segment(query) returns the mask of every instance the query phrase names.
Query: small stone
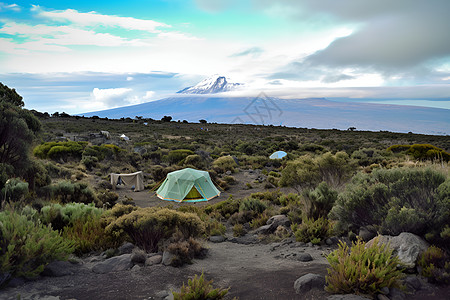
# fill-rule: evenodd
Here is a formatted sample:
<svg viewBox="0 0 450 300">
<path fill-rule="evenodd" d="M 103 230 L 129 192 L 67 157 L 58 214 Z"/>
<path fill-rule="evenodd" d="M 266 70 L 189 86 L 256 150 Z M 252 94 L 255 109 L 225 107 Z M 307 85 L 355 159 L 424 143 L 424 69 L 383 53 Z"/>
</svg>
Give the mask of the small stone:
<svg viewBox="0 0 450 300">
<path fill-rule="evenodd" d="M 313 260 L 312 256 L 308 253 L 300 253 L 298 257 L 297 258 L 298 261 L 306 262 L 311 261 Z"/>
<path fill-rule="evenodd" d="M 313 247 L 313 246 L 312 242 L 309 242 L 305 245 L 308 247 Z"/>
<path fill-rule="evenodd" d="M 384 287 L 380 289 L 380 293 L 384 295 L 388 295 L 390 291 L 388 287 Z"/>
<path fill-rule="evenodd" d="M 171 265 L 173 260 L 175 257 L 175 255 L 167 251 L 164 251 L 163 253 L 162 260 L 162 264 L 167 266 Z"/>
<path fill-rule="evenodd" d="M 145 262 L 145 266 L 149 266 L 157 264 L 160 264 L 162 261 L 162 255 L 157 254 L 157 255 L 152 256 L 147 258 Z"/>
<path fill-rule="evenodd" d="M 312 289 L 314 288 L 323 289 L 325 284 L 325 279 L 323 276 L 315 274 L 309 273 L 297 279 L 294 284 L 294 288 L 297 294 L 302 294 L 308 292 Z"/>
<path fill-rule="evenodd" d="M 377 297 L 378 300 L 390 300 L 386 295 L 382 294 L 378 294 Z"/>
<path fill-rule="evenodd" d="M 124 244 L 118 248 L 120 254 L 130 254 L 134 248 L 135 247 L 132 243 L 128 242 Z"/>
<path fill-rule="evenodd" d="M 214 236 L 210 236 L 209 240 L 214 243 L 220 243 L 225 241 L 225 237 L 221 235 L 218 235 Z"/>
<path fill-rule="evenodd" d="M 134 265 L 131 269 L 131 271 L 135 273 L 136 272 L 137 272 L 142 268 L 138 265 Z"/>
</svg>

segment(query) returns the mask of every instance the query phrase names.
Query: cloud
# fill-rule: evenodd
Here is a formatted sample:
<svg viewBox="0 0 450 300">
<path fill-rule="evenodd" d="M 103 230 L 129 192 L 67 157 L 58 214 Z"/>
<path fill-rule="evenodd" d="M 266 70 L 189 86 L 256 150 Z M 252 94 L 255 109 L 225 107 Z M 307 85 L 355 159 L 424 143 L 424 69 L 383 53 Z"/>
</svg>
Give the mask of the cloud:
<svg viewBox="0 0 450 300">
<path fill-rule="evenodd" d="M 99 26 L 120 27 L 125 29 L 146 31 L 156 33 L 161 31 L 157 28 L 172 27 L 167 24 L 150 20 L 139 19 L 130 17 L 123 17 L 112 15 L 106 15 L 95 12 L 91 12 L 83 13 L 73 9 L 47 11 L 36 5 L 32 5 L 32 10 L 35 12 L 41 17 L 58 21 L 65 21 L 82 26 Z"/>
<path fill-rule="evenodd" d="M 335 83 L 340 81 L 347 80 L 355 79 L 355 76 L 353 76 L 345 74 L 328 74 L 330 75 L 326 75 L 322 80 L 322 82 L 327 83 Z"/>
<path fill-rule="evenodd" d="M 155 92 L 153 91 L 146 91 L 145 96 L 142 98 L 146 100 L 153 98 L 155 96 Z"/>
<path fill-rule="evenodd" d="M 21 11 L 21 7 L 19 5 L 15 4 L 8 4 L 1 2 L 0 3 L 0 11 L 5 10 L 11 10 L 17 12 Z"/>
<path fill-rule="evenodd" d="M 108 107 L 124 106 L 125 104 L 131 102 L 126 98 L 131 94 L 133 90 L 129 88 L 116 88 L 104 89 L 94 88 L 91 94 L 93 101 L 102 103 L 106 107 L 110 108 Z"/>
<path fill-rule="evenodd" d="M 252 47 L 245 50 L 230 55 L 230 57 L 237 57 L 246 56 L 257 57 L 261 55 L 264 51 L 262 48 L 258 47 Z"/>
</svg>

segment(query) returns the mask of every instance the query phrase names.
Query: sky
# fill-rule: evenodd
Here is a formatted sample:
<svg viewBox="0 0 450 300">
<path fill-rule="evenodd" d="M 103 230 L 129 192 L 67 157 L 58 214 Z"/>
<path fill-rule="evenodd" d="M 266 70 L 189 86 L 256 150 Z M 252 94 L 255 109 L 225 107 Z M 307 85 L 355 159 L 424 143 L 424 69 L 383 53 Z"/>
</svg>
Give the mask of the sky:
<svg viewBox="0 0 450 300">
<path fill-rule="evenodd" d="M 450 1 L 446 0 L 278 0 L 238 0 L 83 1 L 13 1 L 0 3 L 0 82 L 16 89 L 23 97 L 27 108 L 52 113 L 56 111 L 74 114 L 158 100 L 214 74 L 224 75 L 234 82 L 245 83 L 245 90 L 238 92 L 246 96 L 257 95 L 263 90 L 268 96 L 291 98 L 324 97 L 339 100 L 362 101 L 450 108 L 450 17 Z"/>
</svg>

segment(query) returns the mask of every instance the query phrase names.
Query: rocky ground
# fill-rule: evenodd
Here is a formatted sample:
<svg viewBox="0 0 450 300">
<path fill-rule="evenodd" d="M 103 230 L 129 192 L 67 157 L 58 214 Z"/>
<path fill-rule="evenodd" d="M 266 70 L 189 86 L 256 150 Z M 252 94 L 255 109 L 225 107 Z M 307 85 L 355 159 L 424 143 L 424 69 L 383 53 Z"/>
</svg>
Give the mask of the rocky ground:
<svg viewBox="0 0 450 300">
<path fill-rule="evenodd" d="M 294 282 L 302 276 L 310 273 L 319 275 L 323 280 L 328 264 L 323 256 L 336 246 L 314 246 L 287 240 L 281 243 L 262 244 L 257 242 L 257 238 L 251 234 L 241 238 L 231 238 L 227 241 L 217 242 L 205 241 L 208 253 L 205 259 L 195 259 L 192 264 L 177 268 L 165 265 L 162 255 L 149 255 L 145 263 L 133 263 L 134 259 L 132 254 L 125 254 L 132 251 L 133 246 L 121 248 L 124 254 L 108 259 L 100 255 L 51 264 L 40 278 L 30 281 L 14 280 L 7 288 L 0 291 L 0 299 L 78 299 L 170 299 L 170 291 L 177 290 L 196 274 L 204 272 L 206 279 L 213 279 L 215 287 L 230 288 L 227 298 L 252 299 L 365 299 L 363 298 L 330 298 L 329 294 L 323 290 L 322 282 L 316 288 L 316 283 L 296 283 L 298 294 L 294 287 Z M 450 292 L 449 287 L 435 287 L 412 275 L 409 283 L 418 291 L 413 295 L 406 295 L 400 292 L 378 299 L 406 299 L 411 300 L 428 299 L 447 299 Z"/>
</svg>

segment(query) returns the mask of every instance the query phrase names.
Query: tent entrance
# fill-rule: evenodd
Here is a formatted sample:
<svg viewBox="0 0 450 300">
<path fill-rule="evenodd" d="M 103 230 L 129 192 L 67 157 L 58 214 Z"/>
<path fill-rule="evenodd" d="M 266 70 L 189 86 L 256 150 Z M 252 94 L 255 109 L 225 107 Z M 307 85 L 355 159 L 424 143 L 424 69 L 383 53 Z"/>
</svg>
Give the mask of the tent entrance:
<svg viewBox="0 0 450 300">
<path fill-rule="evenodd" d="M 200 194 L 200 193 L 195 186 L 193 186 L 189 193 L 188 193 L 184 199 L 189 200 L 196 200 L 205 198 Z"/>
</svg>

